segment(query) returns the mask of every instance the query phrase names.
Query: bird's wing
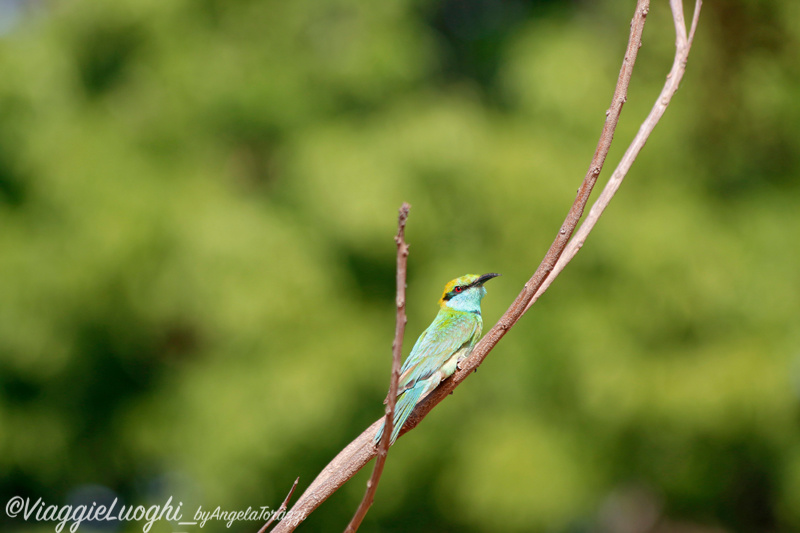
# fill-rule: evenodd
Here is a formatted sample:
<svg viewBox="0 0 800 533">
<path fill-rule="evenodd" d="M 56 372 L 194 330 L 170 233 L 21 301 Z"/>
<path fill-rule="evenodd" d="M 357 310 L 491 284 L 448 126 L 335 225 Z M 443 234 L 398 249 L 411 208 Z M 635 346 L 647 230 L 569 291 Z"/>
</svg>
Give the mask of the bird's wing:
<svg viewBox="0 0 800 533">
<path fill-rule="evenodd" d="M 399 385 L 399 392 L 409 389 L 417 382 L 428 378 L 441 368 L 449 358 L 465 345 L 476 344 L 482 324 L 479 316 L 473 313 L 451 312 L 440 312 L 432 323 L 420 336 L 402 367 Z"/>
</svg>

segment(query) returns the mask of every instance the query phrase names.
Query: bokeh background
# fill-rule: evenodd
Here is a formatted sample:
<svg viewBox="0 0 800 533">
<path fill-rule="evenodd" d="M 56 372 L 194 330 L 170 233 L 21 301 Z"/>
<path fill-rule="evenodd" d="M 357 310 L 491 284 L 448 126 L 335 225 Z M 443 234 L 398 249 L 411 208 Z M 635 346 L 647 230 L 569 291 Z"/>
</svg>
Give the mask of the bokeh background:
<svg viewBox="0 0 800 533">
<path fill-rule="evenodd" d="M 56 505 L 114 499 L 131 506 L 183 501 L 183 512 L 279 505 L 295 477 L 300 476 L 299 494 L 330 459 L 382 413 L 393 333 L 396 212 L 402 201 L 411 202 L 407 350 L 434 314 L 443 283 L 464 273 L 500 272 L 483 303 L 487 328 L 502 314 L 551 243 L 590 160 L 621 62 L 634 1 L 481 0 L 169 1 L 2 0 L 0 4 L 0 494 L 3 506 L 15 494 Z M 704 9 L 684 84 L 585 248 L 529 314 L 505 337 L 478 372 L 393 449 L 364 532 L 783 532 L 800 530 L 800 268 L 800 4 L 794 0 L 708 0 Z M 668 6 L 654 0 L 628 100 L 604 177 L 608 175 L 658 93 L 671 63 L 674 37 Z M 300 531 L 342 531 L 363 495 L 369 466 L 310 517 Z M 2 516 L 4 531 L 53 531 L 53 526 Z M 140 532 L 143 523 L 105 524 L 106 530 Z M 261 524 L 240 521 L 230 531 L 255 531 Z M 174 523 L 158 522 L 152 532 L 181 531 Z M 203 531 L 227 531 L 224 522 L 208 522 Z"/>
</svg>

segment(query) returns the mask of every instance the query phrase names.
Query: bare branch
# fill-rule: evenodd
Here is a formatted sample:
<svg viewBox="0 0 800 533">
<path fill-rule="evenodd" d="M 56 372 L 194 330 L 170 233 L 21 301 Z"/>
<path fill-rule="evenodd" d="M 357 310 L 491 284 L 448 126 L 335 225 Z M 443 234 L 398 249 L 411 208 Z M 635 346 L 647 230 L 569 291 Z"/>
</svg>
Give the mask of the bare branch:
<svg viewBox="0 0 800 533">
<path fill-rule="evenodd" d="M 641 126 L 600 195 L 593 205 L 587 217 L 557 262 L 552 273 L 545 281 L 528 304 L 525 310 L 529 309 L 547 289 L 555 278 L 576 255 L 617 191 L 639 153 L 662 116 L 678 88 L 684 73 L 693 38 L 697 25 L 702 4 L 701 0 L 696 1 L 691 30 L 687 36 L 681 0 L 670 0 L 676 31 L 676 50 L 672 67 L 666 78 L 665 84 L 653 107 Z"/>
<path fill-rule="evenodd" d="M 377 459 L 363 499 L 344 533 L 355 533 L 373 502 L 378 483 L 383 471 L 391 439 L 401 364 L 402 345 L 407 318 L 405 313 L 408 246 L 404 239 L 404 231 L 410 208 L 409 204 L 404 202 L 399 210 L 398 221 L 398 232 L 394 239 L 397 245 L 396 290 L 396 306 L 397 310 L 395 338 L 392 344 L 392 367 L 390 379 L 390 384 L 385 413 L 385 424 L 383 434 L 377 448 Z"/>
<path fill-rule="evenodd" d="M 429 395 L 414 411 L 402 430 L 401 435 L 413 428 L 443 399 L 448 395 L 476 369 L 499 341 L 527 310 L 533 301 L 540 296 L 574 254 L 561 259 L 569 242 L 578 250 L 593 225 L 570 242 L 570 238 L 582 216 L 590 194 L 602 169 L 624 103 L 633 68 L 641 42 L 646 17 L 649 11 L 649 0 L 638 0 L 632 23 L 628 45 L 610 107 L 606 114 L 606 120 L 593 158 L 573 204 L 555 239 L 542 262 L 507 311 L 476 346 L 470 357 L 461 362 L 461 368 Z M 283 520 L 274 531 L 278 533 L 293 531 L 309 514 L 368 462 L 376 453 L 372 440 L 381 420 L 377 420 L 333 459 L 311 484 L 292 509 L 290 519 Z M 692 26 L 687 39 L 679 0 L 671 0 L 676 26 L 681 27 L 676 42 L 676 62 L 680 62 L 680 69 L 671 71 L 667 84 L 673 83 L 671 92 L 662 93 L 654 108 L 658 108 L 656 120 L 648 118 L 634 141 L 641 144 L 634 150 L 629 149 L 615 174 L 619 171 L 619 183 L 627 171 L 669 102 L 680 81 L 697 24 L 701 2 L 697 0 Z M 599 217 L 602 210 L 587 217 Z"/>
<path fill-rule="evenodd" d="M 292 496 L 297 486 L 299 481 L 299 476 L 294 482 L 289 492 L 279 508 L 277 512 L 273 513 L 271 517 L 257 533 L 265 533 L 269 527 L 281 513 L 285 511 Z"/>
<path fill-rule="evenodd" d="M 580 220 L 592 190 L 601 171 L 610 147 L 623 105 L 627 99 L 627 92 L 632 72 L 640 47 L 646 17 L 649 11 L 649 0 L 639 0 L 631 25 L 629 40 L 610 107 L 606 114 L 606 120 L 591 163 L 567 216 L 541 264 L 505 313 L 476 346 L 471 355 L 461 363 L 461 369 L 432 392 L 414 411 L 404 427 L 404 431 L 408 431 L 417 425 L 427 414 L 434 407 L 448 395 L 476 369 L 499 341 L 527 310 L 530 302 L 539 288 L 550 275 Z"/>
</svg>

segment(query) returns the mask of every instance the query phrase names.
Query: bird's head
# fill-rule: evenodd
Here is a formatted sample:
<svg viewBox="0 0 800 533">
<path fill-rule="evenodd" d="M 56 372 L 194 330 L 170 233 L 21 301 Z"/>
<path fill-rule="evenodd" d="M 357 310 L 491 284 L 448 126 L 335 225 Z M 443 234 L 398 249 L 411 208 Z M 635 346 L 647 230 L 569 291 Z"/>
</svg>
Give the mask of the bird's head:
<svg viewBox="0 0 800 533">
<path fill-rule="evenodd" d="M 480 304 L 483 297 L 486 293 L 483 284 L 487 281 L 500 275 L 496 273 L 489 273 L 481 275 L 468 274 L 455 279 L 447 283 L 439 303 L 441 308 L 448 307 L 461 311 L 480 313 Z"/>
</svg>

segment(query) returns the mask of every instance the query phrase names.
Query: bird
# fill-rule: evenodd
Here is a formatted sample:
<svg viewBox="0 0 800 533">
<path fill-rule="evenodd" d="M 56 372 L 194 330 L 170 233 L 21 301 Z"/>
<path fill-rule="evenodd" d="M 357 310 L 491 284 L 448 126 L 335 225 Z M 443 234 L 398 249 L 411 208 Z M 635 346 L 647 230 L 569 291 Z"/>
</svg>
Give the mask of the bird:
<svg viewBox="0 0 800 533">
<path fill-rule="evenodd" d="M 480 338 L 482 330 L 481 301 L 486 293 L 484 282 L 500 275 L 495 272 L 481 275 L 468 274 L 452 280 L 446 284 L 439 302 L 439 312 L 428 328 L 421 334 L 401 368 L 390 445 L 395 442 L 404 424 L 416 405 L 420 402 L 438 386 L 440 382 L 453 374 L 461 361 L 469 355 Z M 385 418 L 374 439 L 376 446 L 383 435 L 385 424 Z"/>
</svg>

